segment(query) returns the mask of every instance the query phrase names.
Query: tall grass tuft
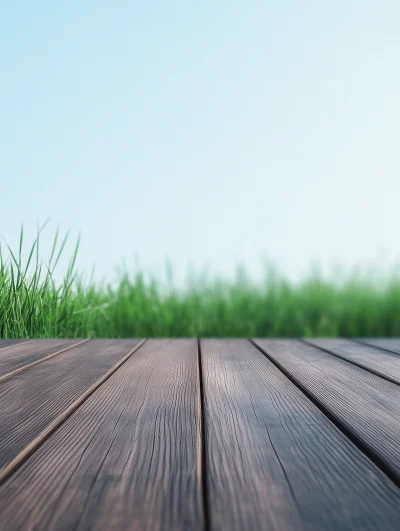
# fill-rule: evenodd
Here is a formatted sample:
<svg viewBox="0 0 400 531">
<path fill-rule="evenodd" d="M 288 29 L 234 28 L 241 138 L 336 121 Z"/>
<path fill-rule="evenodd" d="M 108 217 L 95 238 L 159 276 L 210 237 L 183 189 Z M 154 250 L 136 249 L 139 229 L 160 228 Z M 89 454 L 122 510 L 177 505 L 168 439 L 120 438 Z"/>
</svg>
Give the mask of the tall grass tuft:
<svg viewBox="0 0 400 531">
<path fill-rule="evenodd" d="M 198 277 L 184 290 L 179 290 L 170 283 L 166 291 L 154 277 L 148 281 L 142 271 L 129 272 L 126 268 L 120 272 L 117 284 L 97 284 L 92 280 L 84 282 L 75 267 L 80 243 L 78 238 L 63 281 L 57 285 L 54 279 L 54 272 L 66 247 L 68 233 L 62 237 L 57 229 L 48 261 L 42 261 L 40 254 L 40 236 L 45 226 L 38 228 L 37 235 L 29 250 L 27 259 L 23 262 L 24 232 L 21 228 L 19 247 L 16 253 L 8 246 L 0 247 L 0 338 L 89 337 L 276 337 L 329 336 L 354 337 L 400 337 L 400 281 L 396 274 L 380 283 L 354 273 L 340 282 L 324 279 L 315 272 L 296 285 L 272 269 L 268 270 L 263 282 L 256 283 L 247 278 L 243 271 L 239 271 L 233 282 L 219 279 L 208 280 Z"/>
</svg>

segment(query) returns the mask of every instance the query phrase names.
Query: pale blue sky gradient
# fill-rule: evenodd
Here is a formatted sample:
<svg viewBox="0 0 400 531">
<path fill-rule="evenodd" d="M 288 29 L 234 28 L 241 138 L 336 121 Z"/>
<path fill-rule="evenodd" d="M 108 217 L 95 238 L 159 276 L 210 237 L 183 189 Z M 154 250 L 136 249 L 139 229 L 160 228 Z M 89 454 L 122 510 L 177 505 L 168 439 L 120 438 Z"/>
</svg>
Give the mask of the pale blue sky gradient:
<svg viewBox="0 0 400 531">
<path fill-rule="evenodd" d="M 304 273 L 315 260 L 323 265 L 365 263 L 391 264 L 400 256 L 400 4 L 397 0 L 281 1 L 205 0 L 196 6 L 186 1 L 39 1 L 18 0 L 4 3 L 0 9 L 0 165 L 0 233 L 15 248 L 21 223 L 32 236 L 38 221 L 52 220 L 42 239 L 46 250 L 57 225 L 83 237 L 78 266 L 89 273 L 94 261 L 98 277 L 111 277 L 124 256 L 130 265 L 136 252 L 145 267 L 160 268 L 169 256 L 179 276 L 190 264 L 230 275 L 238 261 L 246 264 L 250 273 L 257 275 L 260 257 L 269 257 L 294 278 Z"/>
</svg>

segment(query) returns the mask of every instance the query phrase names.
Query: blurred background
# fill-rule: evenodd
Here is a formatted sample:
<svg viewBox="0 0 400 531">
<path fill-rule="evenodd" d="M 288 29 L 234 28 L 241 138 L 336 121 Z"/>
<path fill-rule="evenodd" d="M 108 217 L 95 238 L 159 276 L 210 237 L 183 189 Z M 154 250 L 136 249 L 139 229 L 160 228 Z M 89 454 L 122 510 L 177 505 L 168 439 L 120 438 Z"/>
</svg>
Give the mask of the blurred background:
<svg viewBox="0 0 400 531">
<path fill-rule="evenodd" d="M 37 225 L 50 218 L 50 225 L 41 236 L 42 253 L 50 252 L 56 227 L 71 231 L 72 241 L 83 234 L 76 267 L 89 274 L 95 264 L 95 279 L 113 279 L 119 265 L 133 266 L 139 256 L 141 267 L 165 277 L 165 259 L 169 259 L 177 286 L 183 283 L 189 270 L 204 270 L 223 278 L 232 279 L 239 263 L 252 280 L 263 278 L 266 260 L 294 283 L 318 266 L 322 272 L 372 266 L 384 273 L 396 267 L 399 255 L 400 131 L 400 3 L 394 0 L 339 0 L 335 2 L 205 0 L 199 4 L 175 0 L 167 2 L 39 1 L 15 0 L 0 7 L 0 110 L 2 125 L 0 132 L 0 235 L 13 249 L 18 247 L 22 223 L 28 240 L 35 237 Z M 70 256 L 65 252 L 55 275 L 62 280 Z"/>
</svg>

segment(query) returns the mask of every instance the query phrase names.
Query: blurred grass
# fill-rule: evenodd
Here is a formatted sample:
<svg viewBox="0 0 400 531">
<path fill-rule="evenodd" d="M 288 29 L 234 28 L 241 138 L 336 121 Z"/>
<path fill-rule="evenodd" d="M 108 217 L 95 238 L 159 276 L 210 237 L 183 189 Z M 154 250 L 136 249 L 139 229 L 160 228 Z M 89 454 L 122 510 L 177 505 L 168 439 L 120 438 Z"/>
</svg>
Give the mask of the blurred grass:
<svg viewBox="0 0 400 531">
<path fill-rule="evenodd" d="M 395 275 L 379 283 L 371 277 L 354 273 L 341 281 L 324 279 L 314 272 L 298 284 L 292 283 L 271 268 L 267 268 L 264 281 L 256 284 L 247 278 L 244 270 L 238 270 L 235 280 L 225 281 L 220 279 L 208 280 L 194 276 L 188 288 L 179 290 L 170 285 L 167 290 L 155 279 L 146 280 L 143 271 L 130 272 L 121 270 L 117 285 L 84 282 L 75 267 L 79 246 L 77 242 L 63 281 L 57 286 L 54 280 L 54 272 L 65 249 L 68 234 L 61 238 L 57 230 L 49 260 L 43 261 L 40 256 L 40 236 L 43 226 L 29 249 L 28 257 L 23 264 L 24 233 L 21 229 L 19 248 L 16 253 L 7 245 L 5 254 L 0 246 L 0 338 L 86 337 L 90 335 L 97 337 L 284 337 L 323 336 L 360 337 L 400 337 L 400 279 Z"/>
</svg>

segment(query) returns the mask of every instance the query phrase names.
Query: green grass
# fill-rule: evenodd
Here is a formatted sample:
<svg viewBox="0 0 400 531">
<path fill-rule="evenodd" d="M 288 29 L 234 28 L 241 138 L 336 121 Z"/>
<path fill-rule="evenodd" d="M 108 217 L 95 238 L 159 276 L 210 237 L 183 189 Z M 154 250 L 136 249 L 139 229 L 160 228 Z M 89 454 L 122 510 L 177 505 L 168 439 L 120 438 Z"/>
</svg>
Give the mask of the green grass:
<svg viewBox="0 0 400 531">
<path fill-rule="evenodd" d="M 0 338 L 30 337 L 139 337 L 188 337 L 192 336 L 235 337 L 261 336 L 269 337 L 330 336 L 355 337 L 400 337 L 400 279 L 395 275 L 381 283 L 373 281 L 371 277 L 354 274 L 341 281 L 325 280 L 318 274 L 312 274 L 299 283 L 292 283 L 269 268 L 262 283 L 251 282 L 241 270 L 233 281 L 195 279 L 185 290 L 170 287 L 166 290 L 156 279 L 145 280 L 146 276 L 142 271 L 131 272 L 121 271 L 117 284 L 97 284 L 92 281 L 84 282 L 75 267 L 79 241 L 76 246 L 63 282 L 59 285 L 54 282 L 54 272 L 66 247 L 68 235 L 61 238 L 58 231 L 55 236 L 53 248 L 47 260 L 42 260 L 40 254 L 40 231 L 29 251 L 27 259 L 23 262 L 24 237 L 22 229 L 19 248 L 15 253 L 7 245 L 0 255 Z"/>
</svg>

